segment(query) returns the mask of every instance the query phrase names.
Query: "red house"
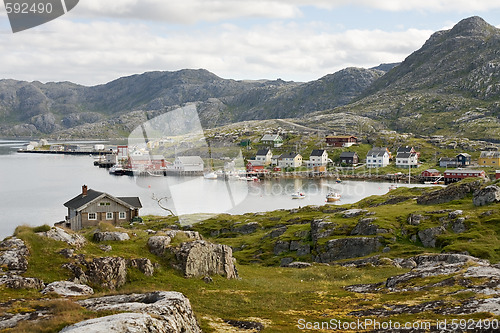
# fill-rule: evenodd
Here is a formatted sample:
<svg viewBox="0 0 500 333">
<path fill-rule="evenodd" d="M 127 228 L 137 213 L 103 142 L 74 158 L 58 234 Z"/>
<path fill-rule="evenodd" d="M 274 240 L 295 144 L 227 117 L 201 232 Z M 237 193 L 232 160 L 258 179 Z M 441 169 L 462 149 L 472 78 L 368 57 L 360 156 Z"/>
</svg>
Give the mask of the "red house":
<svg viewBox="0 0 500 333">
<path fill-rule="evenodd" d="M 438 170 L 434 169 L 427 169 L 421 173 L 421 177 L 427 177 L 425 178 L 432 177 L 437 177 L 441 176 L 441 174 Z"/>
<path fill-rule="evenodd" d="M 479 170 L 459 169 L 450 169 L 452 170 L 447 170 L 444 172 L 445 184 L 448 184 L 459 181 L 466 178 L 477 177 L 479 177 L 486 178 L 486 174 L 484 170 Z"/>
<path fill-rule="evenodd" d="M 162 155 L 152 155 L 154 156 L 147 155 L 142 156 L 131 156 L 129 160 L 128 167 L 129 169 L 138 170 L 161 170 L 166 169 L 167 165 L 167 161 L 165 159 Z"/>
<path fill-rule="evenodd" d="M 340 147 L 349 147 L 353 145 L 358 143 L 358 141 L 357 137 L 353 136 L 346 136 L 348 135 L 342 136 L 336 136 L 330 135 L 325 138 L 327 146 Z"/>
<path fill-rule="evenodd" d="M 246 168 L 247 172 L 263 172 L 264 170 L 264 163 L 261 161 L 251 160 L 247 162 Z"/>
<path fill-rule="evenodd" d="M 500 179 L 500 170 L 496 170 L 495 179 Z"/>
</svg>

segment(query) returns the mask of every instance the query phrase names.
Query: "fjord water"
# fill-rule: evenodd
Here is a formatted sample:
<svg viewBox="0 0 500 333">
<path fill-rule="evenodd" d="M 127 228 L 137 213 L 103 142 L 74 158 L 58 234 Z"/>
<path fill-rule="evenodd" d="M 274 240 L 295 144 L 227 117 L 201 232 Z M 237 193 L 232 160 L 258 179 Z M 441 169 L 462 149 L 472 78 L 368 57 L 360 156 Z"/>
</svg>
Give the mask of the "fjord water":
<svg viewBox="0 0 500 333">
<path fill-rule="evenodd" d="M 295 208 L 308 205 L 324 205 L 326 195 L 332 188 L 342 194 L 342 200 L 336 204 L 354 203 L 368 196 L 387 193 L 390 183 L 349 181 L 337 185 L 334 179 L 279 179 L 259 182 L 208 180 L 201 177 L 144 177 L 112 176 L 108 172 L 93 165 L 93 158 L 89 156 L 80 156 L 16 153 L 16 149 L 22 146 L 24 142 L 0 141 L 0 205 L 1 209 L 0 230 L 0 239 L 11 235 L 17 226 L 22 225 L 38 226 L 62 221 L 67 214 L 64 203 L 81 192 L 81 186 L 85 184 L 90 188 L 117 196 L 138 196 L 142 203 L 141 215 L 168 215 L 153 198 L 167 198 L 161 202 L 178 214 L 213 213 L 224 213 L 237 214 Z M 303 199 L 291 199 L 291 193 L 304 192 L 307 196 Z"/>
</svg>

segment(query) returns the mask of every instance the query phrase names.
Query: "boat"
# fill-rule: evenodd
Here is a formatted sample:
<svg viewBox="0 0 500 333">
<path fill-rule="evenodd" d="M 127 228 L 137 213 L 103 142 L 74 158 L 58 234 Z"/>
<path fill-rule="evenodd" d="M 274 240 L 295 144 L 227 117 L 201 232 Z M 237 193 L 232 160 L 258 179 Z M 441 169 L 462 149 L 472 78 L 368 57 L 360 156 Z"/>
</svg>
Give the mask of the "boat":
<svg viewBox="0 0 500 333">
<path fill-rule="evenodd" d="M 397 189 L 399 187 L 395 184 L 391 184 L 389 187 L 389 191 Z"/>
<path fill-rule="evenodd" d="M 326 198 L 327 202 L 335 202 L 340 200 L 341 196 L 338 192 L 331 192 L 327 194 Z"/>
<path fill-rule="evenodd" d="M 109 169 L 109 173 L 115 175 L 123 175 L 125 174 L 125 170 L 120 166 L 115 165 Z"/>
<path fill-rule="evenodd" d="M 214 172 L 207 172 L 209 173 L 205 173 L 204 176 L 205 179 L 217 179 L 218 177 L 216 173 Z"/>
<path fill-rule="evenodd" d="M 259 178 L 255 176 L 250 176 L 246 177 L 247 182 L 248 181 L 252 181 L 257 182 L 259 181 Z"/>
<path fill-rule="evenodd" d="M 336 183 L 340 183 L 343 181 L 339 178 L 337 178 L 336 181 Z"/>
<path fill-rule="evenodd" d="M 306 195 L 305 194 L 301 192 L 296 192 L 298 193 L 294 193 L 291 195 L 292 199 L 302 199 L 306 197 Z"/>
</svg>

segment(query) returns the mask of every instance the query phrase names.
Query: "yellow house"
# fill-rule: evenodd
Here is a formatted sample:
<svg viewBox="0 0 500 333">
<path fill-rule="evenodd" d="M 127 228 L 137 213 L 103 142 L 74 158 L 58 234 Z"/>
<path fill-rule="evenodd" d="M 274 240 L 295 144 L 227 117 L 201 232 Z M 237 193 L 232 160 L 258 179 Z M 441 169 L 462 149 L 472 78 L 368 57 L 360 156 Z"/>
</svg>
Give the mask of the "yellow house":
<svg viewBox="0 0 500 333">
<path fill-rule="evenodd" d="M 480 166 L 491 167 L 496 167 L 500 166 L 500 152 L 498 151 L 482 151 L 479 158 L 479 162 L 478 162 Z"/>
</svg>

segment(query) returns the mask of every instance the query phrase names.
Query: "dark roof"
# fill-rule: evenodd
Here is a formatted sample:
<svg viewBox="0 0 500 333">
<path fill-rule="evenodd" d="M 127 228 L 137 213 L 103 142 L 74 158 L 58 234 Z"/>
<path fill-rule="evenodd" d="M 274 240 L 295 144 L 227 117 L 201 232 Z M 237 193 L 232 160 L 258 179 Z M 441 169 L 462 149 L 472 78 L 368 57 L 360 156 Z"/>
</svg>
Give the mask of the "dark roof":
<svg viewBox="0 0 500 333">
<path fill-rule="evenodd" d="M 63 204 L 65 205 L 63 206 L 70 208 L 76 209 L 96 199 L 105 193 L 97 191 L 90 189 L 87 190 L 87 195 L 85 195 L 85 196 L 81 193 L 72 199 Z"/>
<path fill-rule="evenodd" d="M 409 146 L 402 146 L 398 148 L 397 153 L 408 153 L 412 151 L 413 147 Z"/>
<path fill-rule="evenodd" d="M 461 153 L 455 156 L 458 158 L 460 156 L 465 156 L 463 157 L 470 158 L 471 156 L 471 155 L 467 153 Z"/>
<path fill-rule="evenodd" d="M 398 152 L 396 158 L 408 158 L 412 156 L 413 156 L 417 155 L 415 153 L 405 152 Z"/>
<path fill-rule="evenodd" d="M 264 148 L 266 149 L 259 149 L 256 155 L 256 156 L 267 155 L 270 150 L 269 148 Z"/>
<path fill-rule="evenodd" d="M 280 157 L 280 159 L 289 158 L 295 159 L 294 158 L 299 154 L 295 153 L 285 153 L 287 154 L 282 154 Z"/>
<path fill-rule="evenodd" d="M 442 157 L 438 160 L 441 162 L 455 162 L 458 160 L 455 158 L 446 157 Z"/>
<path fill-rule="evenodd" d="M 142 205 L 138 197 L 114 197 L 106 193 L 97 191 L 90 189 L 87 190 L 87 195 L 80 194 L 65 203 L 64 202 L 64 206 L 72 209 L 77 209 L 91 202 L 104 195 L 108 197 L 113 200 L 118 200 L 122 201 L 131 206 L 135 208 L 142 208 Z"/>
<path fill-rule="evenodd" d="M 322 156 L 325 151 L 326 150 L 320 149 L 316 149 L 312 151 L 310 155 L 311 156 Z"/>
<path fill-rule="evenodd" d="M 387 148 L 383 147 L 379 148 L 380 147 L 374 147 L 368 152 L 367 156 L 378 156 L 382 155 L 382 156 L 387 152 Z"/>
<path fill-rule="evenodd" d="M 355 152 L 343 152 L 340 154 L 340 158 L 352 158 L 356 156 L 358 154 Z"/>
</svg>

